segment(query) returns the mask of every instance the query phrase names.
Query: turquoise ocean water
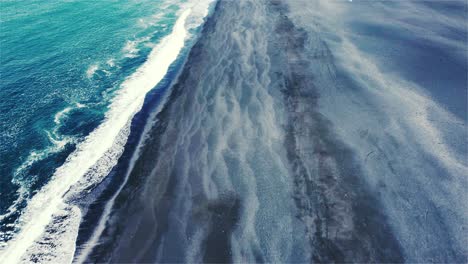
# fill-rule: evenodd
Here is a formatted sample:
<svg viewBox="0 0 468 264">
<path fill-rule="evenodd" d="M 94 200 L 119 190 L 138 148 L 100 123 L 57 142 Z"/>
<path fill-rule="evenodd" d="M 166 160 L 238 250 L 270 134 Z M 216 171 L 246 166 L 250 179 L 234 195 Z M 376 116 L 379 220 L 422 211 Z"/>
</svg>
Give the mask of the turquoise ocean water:
<svg viewBox="0 0 468 264">
<path fill-rule="evenodd" d="M 38 204 L 49 203 L 53 193 L 59 194 L 80 181 L 100 181 L 114 164 L 122 150 L 113 146 L 118 142 L 125 146 L 126 135 L 125 127 L 140 108 L 147 91 L 156 85 L 174 59 L 163 55 L 170 51 L 173 56 L 181 56 L 176 42 L 189 39 L 205 14 L 196 14 L 197 5 L 204 1 L 144 0 L 118 1 L 0 1 L 0 175 L 0 249 L 6 249 L 16 238 L 31 219 L 38 217 L 34 211 L 48 211 L 30 204 L 30 200 L 42 192 L 45 200 Z M 188 17 L 177 31 L 175 27 L 177 21 L 184 14 Z M 103 142 L 100 150 L 93 151 L 92 142 Z M 101 175 L 94 178 L 92 171 L 99 171 L 103 167 Z M 63 184 L 59 189 L 54 185 L 54 181 Z M 53 214 L 54 207 L 49 215 L 42 215 L 46 218 Z M 101 126 L 101 132 L 92 134 Z M 99 160 L 99 164 L 86 161 Z M 83 172 L 73 170 L 82 167 Z M 42 228 L 48 223 L 45 219 Z M 35 238 L 40 237 L 41 229 Z M 159 48 L 162 54 L 157 54 Z"/>
</svg>

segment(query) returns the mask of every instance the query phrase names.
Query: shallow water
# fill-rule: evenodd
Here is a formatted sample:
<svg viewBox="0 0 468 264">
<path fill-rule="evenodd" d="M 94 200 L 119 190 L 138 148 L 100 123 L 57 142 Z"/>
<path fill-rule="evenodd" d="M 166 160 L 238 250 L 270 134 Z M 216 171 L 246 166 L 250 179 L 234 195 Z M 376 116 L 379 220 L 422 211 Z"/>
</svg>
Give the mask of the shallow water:
<svg viewBox="0 0 468 264">
<path fill-rule="evenodd" d="M 85 192 L 99 184 L 117 162 L 126 143 L 132 118 L 142 107 L 146 94 L 160 83 L 194 36 L 206 12 L 202 2 L 179 1 L 110 3 L 71 2 L 31 3 L 38 8 L 30 9 L 13 2 L 2 2 L 2 71 L 3 80 L 1 91 L 4 95 L 2 121 L 5 131 L 2 136 L 2 170 L 6 176 L 2 178 L 2 210 L 1 218 L 2 260 L 7 262 L 26 261 L 69 261 L 74 254 L 76 237 L 82 210 L 70 204 Z M 13 123 L 5 121 L 13 118 L 19 121 Z"/>
</svg>

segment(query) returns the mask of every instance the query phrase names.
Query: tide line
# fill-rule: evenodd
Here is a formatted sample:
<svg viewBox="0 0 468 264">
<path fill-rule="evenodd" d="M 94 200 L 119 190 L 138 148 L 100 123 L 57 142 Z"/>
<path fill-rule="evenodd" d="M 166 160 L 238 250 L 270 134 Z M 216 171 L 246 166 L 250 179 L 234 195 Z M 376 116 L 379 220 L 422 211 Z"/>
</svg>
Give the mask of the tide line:
<svg viewBox="0 0 468 264">
<path fill-rule="evenodd" d="M 50 182 L 29 201 L 24 213 L 20 218 L 20 232 L 11 240 L 7 244 L 0 254 L 0 263 L 17 263 L 23 260 L 30 247 L 39 239 L 49 224 L 65 202 L 64 197 L 73 185 L 82 184 L 82 178 L 87 174 L 92 173 L 92 180 L 100 182 L 110 171 L 116 162 L 109 162 L 97 170 L 89 171 L 104 156 L 109 155 L 117 158 L 121 155 L 127 139 L 117 140 L 123 132 L 128 135 L 130 121 L 143 105 L 146 94 L 158 84 L 164 77 L 170 66 L 177 58 L 180 52 L 184 47 L 188 34 L 184 23 L 192 10 L 188 9 L 181 14 L 173 28 L 172 33 L 167 36 L 153 49 L 145 63 L 121 85 L 119 92 L 112 102 L 103 123 L 87 136 L 84 141 L 79 144 L 74 152 L 69 156 L 64 164 L 56 170 Z M 74 252 L 69 252 L 65 259 L 53 261 L 68 262 L 72 259 Z"/>
</svg>

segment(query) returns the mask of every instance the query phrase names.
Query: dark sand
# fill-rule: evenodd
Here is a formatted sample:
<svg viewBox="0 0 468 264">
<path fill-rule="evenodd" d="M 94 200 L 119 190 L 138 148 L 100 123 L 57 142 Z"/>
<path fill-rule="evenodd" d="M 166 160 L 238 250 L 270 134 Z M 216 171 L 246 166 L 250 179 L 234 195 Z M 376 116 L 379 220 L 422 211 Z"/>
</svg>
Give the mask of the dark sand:
<svg viewBox="0 0 468 264">
<path fill-rule="evenodd" d="M 335 58 L 326 42 L 316 32 L 304 29 L 290 18 L 290 9 L 282 0 L 220 1 L 205 25 L 201 38 L 193 48 L 182 72 L 164 108 L 160 113 L 127 184 L 116 200 L 112 216 L 101 240 L 89 258 L 92 262 L 210 262 L 400 262 L 410 259 L 428 260 L 429 256 L 439 260 L 463 260 L 463 253 L 449 238 L 425 238 L 437 244 L 437 239 L 451 249 L 409 257 L 413 249 L 405 251 L 405 238 L 395 231 L 406 219 L 396 222 L 397 217 L 385 211 L 391 203 L 385 195 L 405 186 L 396 187 L 387 175 L 406 177 L 401 166 L 395 164 L 391 155 L 399 156 L 405 142 L 389 137 L 394 153 L 379 149 L 379 136 L 362 130 L 359 137 L 375 147 L 363 157 L 338 135 L 335 123 L 320 110 L 324 90 L 337 91 L 347 89 L 359 95 L 359 87 L 335 63 Z M 374 175 L 379 179 L 377 186 L 365 168 L 370 162 L 375 154 L 383 172 Z M 444 230 L 448 220 L 440 217 L 437 232 Z M 423 211 L 424 205 L 414 209 Z M 435 165 L 434 171 L 443 171 Z"/>
</svg>

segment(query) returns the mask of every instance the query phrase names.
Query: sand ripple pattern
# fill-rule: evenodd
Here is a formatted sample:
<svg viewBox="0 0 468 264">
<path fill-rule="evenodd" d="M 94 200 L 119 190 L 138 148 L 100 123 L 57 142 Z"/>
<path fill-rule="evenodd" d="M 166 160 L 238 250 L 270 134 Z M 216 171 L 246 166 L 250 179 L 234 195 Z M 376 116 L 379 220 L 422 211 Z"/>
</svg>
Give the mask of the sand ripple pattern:
<svg viewBox="0 0 468 264">
<path fill-rule="evenodd" d="M 456 233 L 467 221 L 467 209 L 459 200 L 468 186 L 463 176 L 468 172 L 462 155 L 443 141 L 445 131 L 430 122 L 429 115 L 450 122 L 450 131 L 458 137 L 463 137 L 465 126 L 453 123 L 456 119 L 423 94 L 414 84 L 382 73 L 374 63 L 353 46 L 352 42 L 341 35 L 342 45 L 332 43 L 317 32 L 326 26 L 320 25 L 321 5 L 316 5 L 311 20 L 290 14 L 300 12 L 299 0 L 290 4 L 277 0 L 244 0 L 240 1 L 219 1 L 211 18 L 205 25 L 202 39 L 195 45 L 164 109 L 157 115 L 154 126 L 126 185 L 118 196 L 108 228 L 90 258 L 95 261 L 130 262 L 334 262 L 422 262 L 427 261 L 466 262 L 466 238 Z"/>
</svg>

